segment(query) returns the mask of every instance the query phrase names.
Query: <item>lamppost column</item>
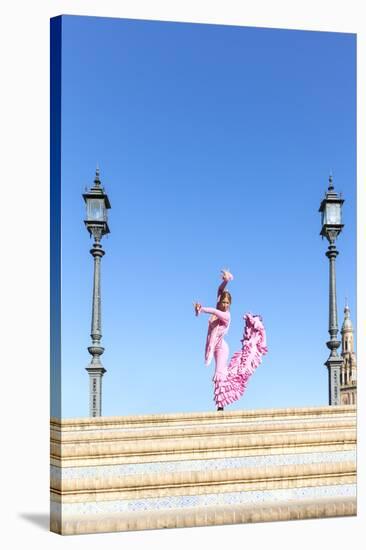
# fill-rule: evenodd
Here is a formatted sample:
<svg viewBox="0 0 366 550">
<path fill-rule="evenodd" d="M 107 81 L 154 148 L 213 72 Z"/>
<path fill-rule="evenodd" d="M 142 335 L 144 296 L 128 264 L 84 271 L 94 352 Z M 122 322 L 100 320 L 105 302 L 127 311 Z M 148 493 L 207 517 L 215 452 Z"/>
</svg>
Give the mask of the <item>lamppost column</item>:
<svg viewBox="0 0 366 550">
<path fill-rule="evenodd" d="M 87 348 L 92 357 L 91 363 L 86 369 L 89 374 L 89 416 L 94 417 L 101 416 L 102 412 L 102 379 L 103 375 L 106 371 L 101 362 L 100 357 L 103 353 L 104 349 L 100 344 L 102 336 L 101 327 L 101 259 L 105 253 L 102 249 L 100 242 L 101 234 L 99 236 L 99 231 L 93 231 L 95 239 L 93 247 L 90 251 L 94 259 L 93 295 L 92 304 L 92 314 L 91 331 L 92 345 Z"/>
<path fill-rule="evenodd" d="M 329 331 L 330 339 L 327 343 L 327 346 L 330 350 L 330 355 L 325 364 L 328 368 L 329 396 L 329 405 L 340 405 L 340 382 L 341 368 L 343 364 L 343 359 L 339 355 L 337 351 L 340 345 L 340 341 L 337 338 L 338 331 L 337 310 L 336 283 L 336 275 L 335 262 L 338 252 L 335 245 L 336 233 L 329 232 L 329 246 L 326 255 L 329 260 Z"/>
<path fill-rule="evenodd" d="M 101 331 L 101 259 L 105 254 L 100 243 L 96 238 L 93 247 L 90 251 L 94 259 L 94 268 L 93 291 L 92 315 L 91 334 L 93 344 L 98 345 L 100 342 L 102 336 Z"/>
<path fill-rule="evenodd" d="M 337 356 L 337 350 L 340 345 L 340 341 L 337 340 L 338 327 L 337 316 L 336 280 L 335 261 L 338 254 L 334 241 L 332 240 L 325 255 L 329 258 L 329 327 L 330 341 L 326 343 L 331 352 L 331 356 Z"/>
</svg>

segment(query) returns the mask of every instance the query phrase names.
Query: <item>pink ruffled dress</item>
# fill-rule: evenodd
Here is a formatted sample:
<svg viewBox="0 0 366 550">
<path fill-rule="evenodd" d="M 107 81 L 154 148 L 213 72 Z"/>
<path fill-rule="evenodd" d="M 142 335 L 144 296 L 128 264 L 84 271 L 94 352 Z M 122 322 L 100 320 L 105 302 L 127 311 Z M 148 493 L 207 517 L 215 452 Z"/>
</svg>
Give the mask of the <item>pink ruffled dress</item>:
<svg viewBox="0 0 366 550">
<path fill-rule="evenodd" d="M 241 398 L 246 390 L 249 380 L 258 366 L 260 365 L 262 358 L 268 351 L 266 343 L 266 332 L 262 320 L 260 316 L 249 313 L 244 315 L 245 325 L 242 343 L 242 349 L 233 355 L 228 366 L 226 378 L 215 385 L 215 401 L 218 406 L 224 407 Z"/>
<path fill-rule="evenodd" d="M 231 319 L 229 311 L 225 312 L 214 308 L 202 307 L 199 312 L 211 314 L 208 325 L 208 331 L 205 349 L 205 363 L 207 367 L 215 357 L 215 372 L 213 377 L 214 387 L 214 400 L 217 406 L 222 408 L 237 400 L 243 395 L 248 383 L 249 379 L 259 365 L 263 356 L 267 351 L 265 330 L 261 317 L 250 313 L 244 314 L 245 325 L 241 350 L 235 353 L 228 365 L 229 348 L 224 338 L 230 326 Z M 218 290 L 218 304 L 222 293 L 228 281 L 224 280 Z"/>
</svg>

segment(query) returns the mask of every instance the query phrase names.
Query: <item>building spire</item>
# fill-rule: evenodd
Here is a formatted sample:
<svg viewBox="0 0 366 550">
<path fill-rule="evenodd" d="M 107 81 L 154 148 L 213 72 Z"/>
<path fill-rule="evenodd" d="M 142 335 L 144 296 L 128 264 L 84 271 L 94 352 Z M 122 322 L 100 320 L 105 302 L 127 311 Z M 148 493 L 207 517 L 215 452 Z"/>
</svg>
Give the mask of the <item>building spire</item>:
<svg viewBox="0 0 366 550">
<path fill-rule="evenodd" d="M 346 331 L 353 331 L 353 327 L 352 322 L 350 316 L 350 308 L 349 306 L 347 296 L 345 300 L 344 315 L 344 319 L 342 327 L 342 332 Z"/>
</svg>

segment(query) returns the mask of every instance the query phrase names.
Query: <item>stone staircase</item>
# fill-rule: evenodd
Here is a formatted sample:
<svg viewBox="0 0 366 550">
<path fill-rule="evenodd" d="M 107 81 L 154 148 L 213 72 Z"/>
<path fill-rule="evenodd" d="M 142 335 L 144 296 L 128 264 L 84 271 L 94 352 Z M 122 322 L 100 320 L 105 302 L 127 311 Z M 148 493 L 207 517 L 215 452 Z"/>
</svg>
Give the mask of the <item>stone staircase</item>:
<svg viewBox="0 0 366 550">
<path fill-rule="evenodd" d="M 199 413 L 69 419 L 51 419 L 51 531 L 63 534 L 89 533 L 173 527 L 212 525 L 352 515 L 356 515 L 356 410 L 354 406 L 339 406 Z"/>
</svg>

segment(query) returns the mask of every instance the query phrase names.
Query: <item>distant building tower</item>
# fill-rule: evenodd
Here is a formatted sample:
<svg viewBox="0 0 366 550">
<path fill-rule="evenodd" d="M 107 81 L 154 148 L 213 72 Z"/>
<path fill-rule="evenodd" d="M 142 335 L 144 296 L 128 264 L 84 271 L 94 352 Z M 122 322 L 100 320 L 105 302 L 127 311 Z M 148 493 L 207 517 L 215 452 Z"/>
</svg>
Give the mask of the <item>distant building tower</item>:
<svg viewBox="0 0 366 550">
<path fill-rule="evenodd" d="M 351 405 L 356 404 L 357 381 L 357 372 L 356 355 L 354 351 L 354 333 L 351 319 L 350 318 L 350 309 L 347 302 L 344 311 L 345 315 L 341 331 L 342 339 L 342 351 L 343 365 L 341 366 L 340 381 L 341 405 Z"/>
</svg>

